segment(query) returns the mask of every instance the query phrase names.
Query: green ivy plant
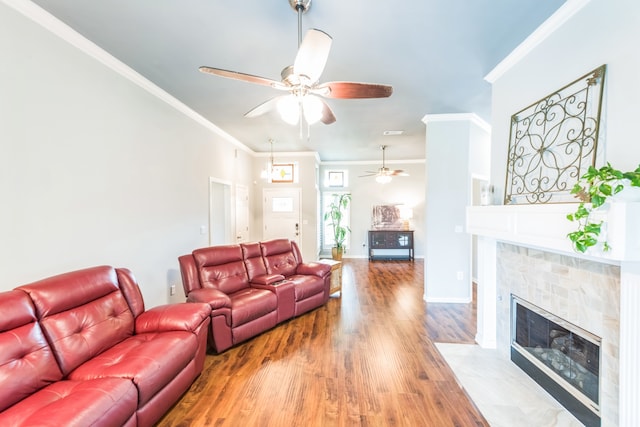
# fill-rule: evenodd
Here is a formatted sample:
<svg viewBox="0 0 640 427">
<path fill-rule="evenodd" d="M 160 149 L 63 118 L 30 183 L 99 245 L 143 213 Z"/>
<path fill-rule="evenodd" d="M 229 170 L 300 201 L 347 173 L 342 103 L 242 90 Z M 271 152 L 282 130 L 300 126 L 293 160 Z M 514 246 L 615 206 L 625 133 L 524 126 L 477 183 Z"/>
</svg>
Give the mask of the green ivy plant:
<svg viewBox="0 0 640 427">
<path fill-rule="evenodd" d="M 591 247 L 597 245 L 604 221 L 594 221 L 590 218 L 592 212 L 605 204 L 607 198 L 621 192 L 625 187 L 625 180 L 628 180 L 630 186 L 640 187 L 640 165 L 633 171 L 625 172 L 615 169 L 609 163 L 598 169 L 590 165 L 588 170 L 573 187 L 571 193 L 581 200 L 576 211 L 567 215 L 567 220 L 578 223 L 577 229 L 567 235 L 576 251 L 584 253 Z M 611 249 L 607 241 L 603 241 L 603 252 Z"/>
</svg>

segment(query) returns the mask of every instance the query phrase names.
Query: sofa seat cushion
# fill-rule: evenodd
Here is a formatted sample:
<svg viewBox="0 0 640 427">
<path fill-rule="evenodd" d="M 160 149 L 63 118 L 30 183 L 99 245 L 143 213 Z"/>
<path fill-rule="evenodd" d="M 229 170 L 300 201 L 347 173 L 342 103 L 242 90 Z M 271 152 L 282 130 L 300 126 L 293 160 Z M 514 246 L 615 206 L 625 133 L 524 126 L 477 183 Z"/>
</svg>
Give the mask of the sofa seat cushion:
<svg viewBox="0 0 640 427">
<path fill-rule="evenodd" d="M 324 292 L 325 288 L 325 284 L 322 278 L 315 276 L 298 275 L 288 276 L 287 280 L 294 283 L 295 295 L 295 301 L 300 301 L 308 298 L 314 295 Z"/>
<path fill-rule="evenodd" d="M 236 327 L 261 317 L 277 309 L 277 297 L 275 293 L 268 290 L 255 288 L 247 288 L 231 295 L 232 327 Z"/>
<path fill-rule="evenodd" d="M 193 360 L 198 345 L 196 335 L 190 332 L 180 331 L 170 331 L 170 332 L 138 334 L 129 338 L 85 363 L 72 372 L 68 377 L 73 380 L 83 380 L 95 378 L 116 377 L 131 379 L 138 389 L 139 397 L 139 406 L 143 406 L 160 390 L 169 383 Z"/>
<path fill-rule="evenodd" d="M 124 425 L 136 413 L 138 394 L 134 385 L 129 379 L 113 378 L 101 378 L 85 381 L 58 381 L 38 391 L 4 411 L 0 413 L 0 426 L 49 426 L 53 427 L 66 426 L 109 426 Z"/>
</svg>

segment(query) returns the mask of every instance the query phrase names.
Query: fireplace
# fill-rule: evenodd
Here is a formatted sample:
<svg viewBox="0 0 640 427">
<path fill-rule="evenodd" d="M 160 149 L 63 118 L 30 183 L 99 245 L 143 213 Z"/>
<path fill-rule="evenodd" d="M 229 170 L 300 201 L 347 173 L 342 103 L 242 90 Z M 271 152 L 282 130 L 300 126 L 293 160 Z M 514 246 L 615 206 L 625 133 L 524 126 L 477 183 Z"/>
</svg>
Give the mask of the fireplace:
<svg viewBox="0 0 640 427">
<path fill-rule="evenodd" d="M 593 250 L 586 254 L 575 253 L 566 237 L 574 225 L 565 218 L 575 208 L 575 204 L 486 206 L 471 206 L 467 208 L 467 231 L 477 236 L 478 329 L 476 340 L 483 347 L 496 348 L 500 357 L 509 358 L 512 352 L 511 339 L 512 305 L 510 295 L 515 295 L 581 328 L 601 337 L 598 402 L 601 427 L 640 426 L 640 336 L 638 329 L 640 322 L 640 222 L 640 202 L 611 203 L 607 216 L 608 223 L 607 238 L 612 249 L 607 252 Z"/>
<path fill-rule="evenodd" d="M 582 422 L 587 426 L 600 426 L 600 347 L 601 339 L 593 334 L 534 305 L 512 294 L 511 299 L 512 314 L 511 329 L 511 359 Z"/>
</svg>

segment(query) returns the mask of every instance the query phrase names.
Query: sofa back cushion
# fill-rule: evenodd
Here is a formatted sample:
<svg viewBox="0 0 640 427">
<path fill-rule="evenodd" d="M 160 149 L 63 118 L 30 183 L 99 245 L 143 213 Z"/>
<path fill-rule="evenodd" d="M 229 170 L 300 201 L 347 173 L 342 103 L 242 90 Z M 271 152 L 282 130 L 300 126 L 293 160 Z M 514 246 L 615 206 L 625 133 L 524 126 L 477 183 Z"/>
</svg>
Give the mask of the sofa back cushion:
<svg viewBox="0 0 640 427">
<path fill-rule="evenodd" d="M 134 318 L 136 318 L 145 311 L 145 307 L 142 294 L 137 282 L 133 274 L 129 269 L 123 268 L 117 268 L 115 269 L 119 286 L 129 306 Z"/>
<path fill-rule="evenodd" d="M 62 379 L 62 374 L 57 364 L 52 351 L 37 320 L 34 307 L 27 294 L 21 291 L 14 290 L 0 293 L 0 412 L 51 383 Z"/>
<path fill-rule="evenodd" d="M 51 346 L 62 372 L 65 376 L 78 366 L 134 334 L 134 317 L 119 287 L 116 270 L 108 265 L 70 272 L 16 288 L 28 293 L 34 303 L 36 315 Z"/>
<path fill-rule="evenodd" d="M 260 243 L 262 254 L 268 274 L 280 274 L 286 277 L 290 276 L 296 273 L 296 270 L 299 263 L 294 252 L 292 244 L 288 239 L 277 239 L 273 240 L 267 241 Z"/>
<path fill-rule="evenodd" d="M 242 249 L 244 261 L 250 282 L 256 277 L 266 275 L 267 273 L 266 267 L 262 255 L 260 245 L 259 243 L 244 243 L 240 245 Z"/>
<path fill-rule="evenodd" d="M 200 283 L 203 288 L 215 288 L 226 294 L 232 294 L 241 290 L 249 287 L 249 281 L 245 265 L 243 261 L 242 251 L 240 245 L 224 245 L 198 249 L 192 252 L 200 278 Z"/>
</svg>

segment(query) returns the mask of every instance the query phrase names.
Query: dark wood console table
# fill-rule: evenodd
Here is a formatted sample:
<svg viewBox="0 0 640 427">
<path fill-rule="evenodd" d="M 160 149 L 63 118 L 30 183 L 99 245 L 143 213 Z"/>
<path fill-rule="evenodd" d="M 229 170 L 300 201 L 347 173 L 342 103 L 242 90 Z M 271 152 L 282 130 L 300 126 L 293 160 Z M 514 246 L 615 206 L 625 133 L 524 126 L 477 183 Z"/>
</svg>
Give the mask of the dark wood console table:
<svg viewBox="0 0 640 427">
<path fill-rule="evenodd" d="M 371 230 L 368 232 L 369 246 L 369 260 L 380 259 L 403 259 L 414 260 L 414 241 L 413 230 Z M 392 250 L 399 253 L 395 254 L 376 255 L 375 250 Z"/>
</svg>

